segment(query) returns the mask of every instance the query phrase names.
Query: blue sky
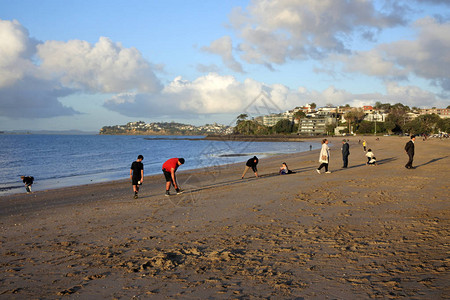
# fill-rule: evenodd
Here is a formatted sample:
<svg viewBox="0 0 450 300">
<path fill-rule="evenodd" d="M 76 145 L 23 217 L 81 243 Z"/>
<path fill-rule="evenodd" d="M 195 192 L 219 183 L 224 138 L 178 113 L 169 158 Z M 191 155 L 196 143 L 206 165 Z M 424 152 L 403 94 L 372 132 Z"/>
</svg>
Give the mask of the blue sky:
<svg viewBox="0 0 450 300">
<path fill-rule="evenodd" d="M 450 103 L 450 2 L 444 0 L 374 1 L 354 0 L 174 1 L 49 1 L 0 0 L 0 130 L 31 129 L 46 129 L 98 131 L 102 126 L 120 124 L 140 120 L 148 122 L 176 121 L 198 125 L 215 122 L 232 125 L 236 116 L 245 111 L 261 91 L 265 91 L 276 109 L 282 111 L 309 103 L 343 105 L 358 105 L 373 104 L 378 101 L 421 107 L 447 107 Z"/>
</svg>

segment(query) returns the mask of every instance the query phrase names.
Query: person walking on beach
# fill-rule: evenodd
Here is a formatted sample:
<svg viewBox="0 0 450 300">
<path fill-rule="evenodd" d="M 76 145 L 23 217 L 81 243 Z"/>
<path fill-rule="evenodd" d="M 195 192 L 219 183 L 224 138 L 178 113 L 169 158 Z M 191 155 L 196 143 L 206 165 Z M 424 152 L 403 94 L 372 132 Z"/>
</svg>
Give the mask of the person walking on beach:
<svg viewBox="0 0 450 300">
<path fill-rule="evenodd" d="M 348 166 L 348 157 L 350 153 L 349 150 L 349 145 L 347 141 L 347 140 L 344 139 L 342 142 L 343 143 L 342 150 L 343 164 L 343 168 L 347 168 Z"/>
<path fill-rule="evenodd" d="M 177 183 L 175 173 L 180 165 L 184 164 L 186 159 L 182 158 L 171 158 L 164 163 L 162 167 L 162 170 L 166 180 L 166 189 L 165 196 L 170 196 L 170 189 L 171 183 L 175 189 L 177 194 L 180 194 L 184 192 L 179 188 L 179 186 Z"/>
<path fill-rule="evenodd" d="M 323 139 L 322 142 L 322 147 L 320 152 L 319 161 L 321 163 L 317 170 L 316 168 L 317 173 L 321 174 L 320 170 L 324 167 L 325 167 L 325 173 L 331 173 L 328 169 L 329 160 L 330 154 L 328 145 L 328 141 L 327 139 Z"/>
<path fill-rule="evenodd" d="M 254 157 L 250 159 L 246 162 L 246 166 L 242 175 L 241 179 L 243 179 L 247 171 L 248 171 L 251 167 L 256 177 L 258 177 L 257 169 L 257 165 L 259 161 L 257 157 L 255 155 Z"/>
<path fill-rule="evenodd" d="M 363 149 L 365 153 L 366 151 L 367 144 L 365 140 L 363 140 L 363 144 L 362 142 L 363 146 Z"/>
<path fill-rule="evenodd" d="M 32 176 L 21 176 L 21 178 L 24 184 L 25 184 L 25 189 L 26 187 L 27 194 L 31 193 L 31 187 L 34 181 L 34 177 Z"/>
<path fill-rule="evenodd" d="M 413 169 L 416 168 L 412 166 L 414 154 L 415 142 L 415 135 L 411 135 L 411 140 L 406 143 L 405 148 L 404 148 L 409 158 L 409 159 L 406 165 L 405 164 L 405 168 L 409 169 Z"/>
<path fill-rule="evenodd" d="M 142 162 L 142 160 L 145 158 L 141 155 L 139 155 L 136 161 L 133 162 L 130 169 L 130 176 L 132 183 L 134 194 L 134 199 L 138 199 L 139 188 L 142 183 L 143 183 L 144 179 L 144 166 Z"/>
</svg>

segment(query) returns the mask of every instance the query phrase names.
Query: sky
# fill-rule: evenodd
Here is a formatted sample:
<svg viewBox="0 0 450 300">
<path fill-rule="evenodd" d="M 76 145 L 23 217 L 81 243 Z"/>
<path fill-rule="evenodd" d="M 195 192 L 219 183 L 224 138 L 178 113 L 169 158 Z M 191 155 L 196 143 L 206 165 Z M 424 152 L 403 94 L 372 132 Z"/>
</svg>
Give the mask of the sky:
<svg viewBox="0 0 450 300">
<path fill-rule="evenodd" d="M 313 102 L 320 106 L 349 104 L 353 106 L 372 105 L 378 101 L 384 103 L 402 103 L 411 107 L 447 107 L 450 103 L 450 0 L 230 0 L 225 1 L 171 0 L 94 0 L 0 0 L 0 130 L 69 130 L 98 131 L 104 126 L 118 125 L 141 120 L 147 122 L 178 122 L 199 125 L 215 122 L 232 126 L 241 112 L 253 115 L 281 112 Z"/>
</svg>

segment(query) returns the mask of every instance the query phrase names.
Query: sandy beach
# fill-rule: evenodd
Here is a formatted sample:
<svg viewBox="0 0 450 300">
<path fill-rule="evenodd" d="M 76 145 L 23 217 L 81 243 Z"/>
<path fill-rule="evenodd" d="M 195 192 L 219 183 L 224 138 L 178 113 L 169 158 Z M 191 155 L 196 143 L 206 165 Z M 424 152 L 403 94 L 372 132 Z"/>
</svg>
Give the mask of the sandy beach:
<svg viewBox="0 0 450 300">
<path fill-rule="evenodd" d="M 185 171 L 180 166 L 178 180 L 185 194 L 164 197 L 164 175 L 146 176 L 139 199 L 134 199 L 129 180 L 0 197 L 1 256 L 0 265 L 0 299 L 128 299 L 132 298 L 219 299 L 450 299 L 449 181 L 450 141 L 434 139 L 426 141 L 416 140 L 415 170 L 404 169 L 408 158 L 403 148 L 409 137 L 380 137 L 379 142 L 373 137 L 350 137 L 349 169 L 342 169 L 341 138 L 332 138 L 330 174 L 317 174 L 319 150 L 260 159 L 258 169 L 261 177 L 256 179 L 250 171 L 241 181 L 244 163 L 201 170 Z M 359 140 L 365 139 L 377 158 L 379 166 L 366 166 L 365 154 Z M 296 174 L 278 176 L 278 168 L 284 160 Z"/>
</svg>

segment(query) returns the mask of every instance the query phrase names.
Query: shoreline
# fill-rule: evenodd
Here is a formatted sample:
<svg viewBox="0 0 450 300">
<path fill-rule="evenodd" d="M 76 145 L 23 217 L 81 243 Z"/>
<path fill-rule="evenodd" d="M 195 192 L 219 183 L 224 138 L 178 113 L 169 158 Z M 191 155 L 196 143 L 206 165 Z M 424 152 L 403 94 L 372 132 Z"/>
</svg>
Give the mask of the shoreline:
<svg viewBox="0 0 450 300">
<path fill-rule="evenodd" d="M 322 137 L 312 136 L 310 137 L 306 136 L 302 136 L 294 134 L 286 135 L 231 135 L 206 135 L 205 140 L 231 141 L 241 141 L 264 142 L 302 142 L 320 139 L 325 138 L 329 137 Z"/>
<path fill-rule="evenodd" d="M 2 201 L 8 198 L 21 199 L 22 197 L 33 198 L 42 193 L 47 194 L 69 191 L 74 191 L 80 189 L 87 189 L 112 188 L 118 185 L 122 186 L 131 184 L 129 178 L 125 177 L 120 179 L 108 180 L 101 182 L 78 184 L 66 186 L 52 188 L 36 191 L 30 194 L 26 194 L 25 192 L 14 193 L 12 194 L 0 195 L 0 217 L 6 210 L 2 209 Z M 243 168 L 247 159 L 239 162 L 215 165 L 211 168 L 213 174 L 229 168 L 233 169 L 236 168 Z M 297 156 L 318 150 L 317 149 L 311 151 L 307 150 L 300 152 L 268 155 L 260 160 L 274 160 L 278 159 L 280 161 L 284 158 L 290 157 L 293 155 Z M 182 165 L 177 172 L 177 178 L 184 175 L 188 176 L 192 176 L 198 173 L 203 174 L 205 173 L 204 168 L 197 168 L 184 170 Z M 163 182 L 163 175 L 158 173 L 156 174 L 152 174 L 144 175 L 144 182 L 151 182 L 153 187 L 153 184 L 158 181 Z M 236 156 L 245 156 L 250 158 L 250 154 L 240 154 Z M 319 139 L 318 141 L 314 141 L 320 143 Z M 206 171 L 207 174 L 210 171 Z"/>
<path fill-rule="evenodd" d="M 112 181 L 117 181 L 128 180 L 128 175 L 121 178 L 114 176 L 109 176 L 105 173 L 100 174 L 78 174 L 73 176 L 60 178 L 56 176 L 55 180 L 47 179 L 35 180 L 32 190 L 37 193 L 49 190 L 62 189 L 70 187 L 84 186 L 91 184 L 105 184 Z M 12 185 L 6 186 L 0 188 L 0 198 L 23 193 L 24 192 L 24 188 L 20 180 Z M 208 140 L 203 137 L 199 138 L 181 137 L 173 136 L 175 137 L 144 137 L 143 140 L 177 140 L 200 141 L 216 141 L 227 142 L 227 140 L 219 139 L 214 139 Z M 224 154 L 217 157 L 221 158 L 236 158 L 256 155 L 261 156 L 274 156 L 287 154 L 289 153 L 276 153 L 266 152 L 260 153 L 253 152 L 249 153 Z M 277 142 L 277 140 L 252 140 L 234 140 L 232 141 L 255 142 Z M 221 163 L 220 166 L 225 166 L 230 164 L 234 164 L 234 162 L 221 161 L 214 161 L 214 163 Z M 158 175 L 160 172 L 152 170 L 146 176 Z M 186 170 L 198 170 L 204 167 L 202 166 L 194 167 Z M 286 140 L 280 140 L 280 142 L 298 142 L 295 140 L 290 141 Z M 39 187 L 42 183 L 43 188 Z M 242 163 L 243 160 L 236 163 Z M 303 152 L 309 151 L 305 149 Z"/>
<path fill-rule="evenodd" d="M 319 150 L 260 159 L 258 167 L 260 178 L 248 173 L 245 179 L 240 179 L 245 164 L 239 163 L 222 167 L 176 172 L 185 194 L 164 197 L 164 180 L 162 175 L 146 176 L 139 199 L 133 200 L 131 184 L 127 180 L 14 196 L 0 201 L 0 244 L 1 298 L 58 298 L 64 296 L 83 298 L 129 298 L 133 297 L 178 298 L 271 298 L 340 299 L 385 298 L 444 299 L 450 296 L 446 279 L 450 272 L 448 259 L 449 217 L 448 194 L 450 142 L 443 140 L 416 141 L 415 170 L 404 169 L 407 157 L 403 149 L 408 137 L 363 138 L 376 155 L 379 166 L 365 166 L 366 158 L 357 138 L 350 137 L 349 169 L 341 169 L 340 138 L 330 138 L 331 148 L 330 174 L 317 174 Z M 284 160 L 296 174 L 278 176 L 278 168 Z"/>
</svg>

